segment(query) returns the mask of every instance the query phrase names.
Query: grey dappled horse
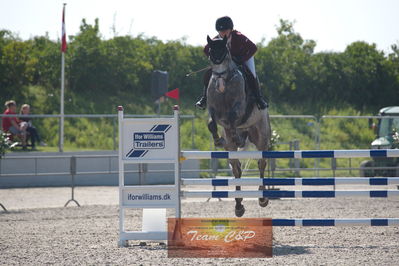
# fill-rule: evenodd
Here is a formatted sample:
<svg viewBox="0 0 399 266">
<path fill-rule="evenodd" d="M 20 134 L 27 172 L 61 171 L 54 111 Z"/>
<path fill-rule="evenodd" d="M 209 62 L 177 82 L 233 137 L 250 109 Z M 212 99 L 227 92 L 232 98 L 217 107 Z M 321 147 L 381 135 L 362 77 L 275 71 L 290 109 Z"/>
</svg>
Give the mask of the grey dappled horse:
<svg viewBox="0 0 399 266">
<path fill-rule="evenodd" d="M 209 82 L 207 90 L 208 101 L 207 106 L 210 117 L 208 128 L 212 134 L 216 146 L 221 147 L 228 151 L 235 151 L 239 148 L 244 146 L 247 139 L 255 145 L 258 150 L 263 151 L 269 149 L 271 134 L 271 128 L 267 108 L 263 110 L 259 110 L 256 105 L 253 97 L 247 93 L 245 77 L 243 73 L 234 62 L 230 53 L 226 45 L 227 39 L 221 39 L 211 40 L 208 35 L 207 39 L 210 49 L 210 58 L 212 70 L 212 75 Z M 236 159 L 229 160 L 235 178 L 241 178 L 242 173 L 240 161 Z M 240 217 L 244 214 L 245 209 L 242 203 L 243 198 L 236 198 L 235 215 Z M 258 159 L 258 166 L 260 173 L 260 178 L 264 178 L 264 174 L 266 166 L 266 159 Z M 268 202 L 268 198 L 259 198 L 259 205 L 263 207 L 267 206 Z M 217 125 L 223 126 L 224 132 L 224 137 L 219 136 L 217 130 Z M 266 186 L 260 186 L 258 190 L 264 190 Z M 241 186 L 236 186 L 236 190 L 241 190 Z"/>
</svg>

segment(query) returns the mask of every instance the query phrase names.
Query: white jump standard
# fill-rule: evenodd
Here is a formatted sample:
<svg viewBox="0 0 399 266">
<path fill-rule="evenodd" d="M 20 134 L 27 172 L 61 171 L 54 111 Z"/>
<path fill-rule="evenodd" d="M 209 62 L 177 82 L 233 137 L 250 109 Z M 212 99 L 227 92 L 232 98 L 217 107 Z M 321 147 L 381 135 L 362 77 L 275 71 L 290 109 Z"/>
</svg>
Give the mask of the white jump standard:
<svg viewBox="0 0 399 266">
<path fill-rule="evenodd" d="M 175 105 L 173 117 L 168 118 L 136 119 L 124 119 L 123 107 L 118 107 L 119 135 L 119 201 L 120 207 L 119 220 L 119 246 L 127 246 L 127 240 L 167 240 L 167 230 L 153 231 L 149 230 L 137 231 L 125 231 L 125 208 L 139 208 L 161 209 L 170 208 L 175 209 L 175 217 L 180 219 L 181 211 L 181 201 L 182 197 L 221 198 L 324 198 L 349 197 L 384 198 L 399 198 L 399 190 L 360 190 L 348 191 L 344 190 L 310 191 L 278 191 L 272 190 L 240 191 L 217 191 L 211 190 L 212 186 L 264 186 L 268 185 L 291 186 L 311 186 L 350 185 L 399 185 L 399 177 L 386 178 L 255 178 L 237 179 L 233 178 L 215 179 L 181 179 L 180 172 L 180 164 L 182 160 L 191 159 L 210 159 L 214 158 L 237 159 L 286 158 L 344 158 L 367 157 L 399 157 L 399 149 L 375 150 L 325 150 L 303 151 L 240 151 L 236 152 L 192 151 L 180 151 L 179 121 L 179 110 Z M 137 164 L 140 163 L 169 163 L 174 164 L 175 181 L 173 185 L 153 185 L 129 186 L 125 185 L 124 168 L 125 164 Z M 355 218 L 353 219 L 272 219 L 272 226 L 399 226 L 399 218 Z M 205 185 L 209 186 L 209 191 L 182 191 L 180 185 Z"/>
<path fill-rule="evenodd" d="M 141 209 L 145 208 L 158 209 L 170 208 L 175 209 L 176 217 L 180 217 L 180 164 L 179 159 L 180 148 L 178 107 L 174 111 L 174 117 L 168 118 L 155 118 L 125 119 L 123 113 L 123 108 L 119 105 L 118 110 L 119 138 L 119 205 L 120 205 L 119 216 L 119 246 L 127 246 L 127 240 L 159 240 L 163 241 L 167 239 L 166 227 L 163 231 L 125 231 L 125 209 L 130 208 L 136 208 Z M 124 168 L 125 164 L 137 164 L 139 163 L 169 163 L 174 164 L 175 181 L 173 185 L 129 186 L 125 185 Z"/>
</svg>

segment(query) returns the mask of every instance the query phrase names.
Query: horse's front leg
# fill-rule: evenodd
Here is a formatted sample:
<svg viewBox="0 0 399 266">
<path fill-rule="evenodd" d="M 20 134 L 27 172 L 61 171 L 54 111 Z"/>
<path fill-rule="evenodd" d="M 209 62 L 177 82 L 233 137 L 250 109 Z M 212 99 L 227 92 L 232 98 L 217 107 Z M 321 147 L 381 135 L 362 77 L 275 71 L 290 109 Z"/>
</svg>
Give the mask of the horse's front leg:
<svg viewBox="0 0 399 266">
<path fill-rule="evenodd" d="M 235 178 L 241 178 L 242 172 L 241 168 L 241 164 L 239 160 L 237 159 L 230 159 L 229 162 L 231 166 L 233 174 L 234 174 Z M 236 203 L 235 208 L 235 214 L 237 217 L 241 217 L 243 216 L 245 212 L 245 208 L 242 203 L 243 199 L 244 198 L 235 198 Z M 236 186 L 236 191 L 241 191 L 241 186 Z"/>
<path fill-rule="evenodd" d="M 233 141 L 234 135 L 235 132 L 225 128 L 225 132 L 227 144 L 225 148 L 226 150 L 231 151 L 236 151 L 238 147 L 237 146 L 235 142 Z M 231 167 L 233 174 L 235 178 L 241 178 L 242 173 L 240 160 L 236 159 L 229 159 L 229 163 Z M 244 215 L 245 211 L 245 209 L 242 203 L 243 199 L 244 198 L 235 198 L 236 203 L 235 208 L 235 213 L 237 217 L 240 217 Z M 241 191 L 241 186 L 236 186 L 236 191 Z"/>
<path fill-rule="evenodd" d="M 260 178 L 262 179 L 264 178 L 264 174 L 265 170 L 267 164 L 266 159 L 259 159 L 258 162 L 258 167 L 260 174 Z M 265 197 L 258 199 L 259 204 L 261 207 L 265 207 L 267 206 L 269 201 L 268 198 L 263 198 Z M 263 191 L 264 190 L 266 189 L 264 185 L 260 185 L 262 186 L 259 186 L 259 190 Z"/>
<path fill-rule="evenodd" d="M 224 138 L 219 136 L 218 133 L 217 123 L 216 122 L 213 115 L 211 115 L 211 117 L 208 122 L 208 129 L 211 133 L 214 141 L 214 145 L 217 147 L 224 147 L 225 142 Z"/>
</svg>

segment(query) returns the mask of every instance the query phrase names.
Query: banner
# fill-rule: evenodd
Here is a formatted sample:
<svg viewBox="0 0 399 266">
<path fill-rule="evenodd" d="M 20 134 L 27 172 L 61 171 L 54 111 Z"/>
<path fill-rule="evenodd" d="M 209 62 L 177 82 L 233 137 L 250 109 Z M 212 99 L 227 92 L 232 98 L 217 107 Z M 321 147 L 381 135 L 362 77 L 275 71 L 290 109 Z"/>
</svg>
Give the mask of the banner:
<svg viewBox="0 0 399 266">
<path fill-rule="evenodd" d="M 273 237 L 272 230 L 272 219 L 262 218 L 180 218 L 168 218 L 168 257 L 173 258 L 214 258 L 218 257 L 223 258 L 257 258 L 272 257 L 272 241 Z"/>
</svg>

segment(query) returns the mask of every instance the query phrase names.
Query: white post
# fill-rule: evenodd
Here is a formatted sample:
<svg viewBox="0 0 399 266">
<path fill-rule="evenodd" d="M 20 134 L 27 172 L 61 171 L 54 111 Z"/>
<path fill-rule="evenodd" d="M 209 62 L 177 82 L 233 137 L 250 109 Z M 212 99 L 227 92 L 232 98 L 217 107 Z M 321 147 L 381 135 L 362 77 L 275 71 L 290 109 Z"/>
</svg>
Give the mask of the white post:
<svg viewBox="0 0 399 266">
<path fill-rule="evenodd" d="M 59 143 L 59 151 L 63 153 L 64 147 L 64 98 L 65 76 L 65 54 L 67 47 L 66 41 L 65 20 L 65 9 L 66 3 L 63 4 L 62 23 L 62 27 L 61 48 L 62 55 L 61 60 L 61 85 L 60 106 L 60 122 Z"/>
<path fill-rule="evenodd" d="M 174 113 L 174 118 L 176 122 L 177 132 L 177 143 L 178 147 L 177 151 L 178 151 L 176 160 L 174 164 L 175 178 L 175 186 L 177 190 L 177 194 L 176 215 L 175 213 L 176 218 L 181 218 L 181 194 L 180 196 L 181 190 L 181 174 L 180 176 L 181 170 L 181 165 L 180 161 L 181 155 L 180 140 L 180 136 L 179 115 L 179 107 L 180 106 L 176 105 L 173 107 Z"/>
<path fill-rule="evenodd" d="M 59 144 L 59 151 L 62 152 L 63 152 L 64 148 L 64 88 L 65 84 L 64 79 L 65 73 L 64 69 L 65 65 L 65 54 L 66 53 L 62 52 L 61 63 L 61 88 L 60 107 L 60 125 Z"/>
<path fill-rule="evenodd" d="M 124 215 L 123 198 L 123 194 L 122 190 L 124 186 L 124 164 L 122 160 L 123 136 L 123 120 L 124 116 L 123 112 L 123 108 L 122 106 L 118 106 L 118 117 L 119 139 L 119 149 L 118 154 L 119 154 L 118 158 L 119 166 L 119 237 L 124 231 L 124 219 L 125 219 Z M 126 246 L 126 240 L 119 240 L 119 247 Z"/>
</svg>

